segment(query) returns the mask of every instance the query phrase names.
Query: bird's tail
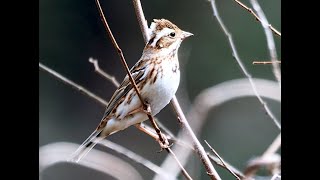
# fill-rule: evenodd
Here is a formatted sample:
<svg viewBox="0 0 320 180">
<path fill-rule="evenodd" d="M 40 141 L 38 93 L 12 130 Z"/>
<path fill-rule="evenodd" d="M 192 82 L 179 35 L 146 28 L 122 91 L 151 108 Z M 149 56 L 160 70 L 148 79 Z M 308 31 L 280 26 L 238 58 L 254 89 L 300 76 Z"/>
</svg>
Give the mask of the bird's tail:
<svg viewBox="0 0 320 180">
<path fill-rule="evenodd" d="M 102 130 L 102 129 L 100 130 L 96 130 L 81 144 L 77 150 L 73 153 L 69 159 L 69 161 L 78 162 L 96 145 L 99 141 L 103 139 L 103 137 L 99 137 Z"/>
</svg>

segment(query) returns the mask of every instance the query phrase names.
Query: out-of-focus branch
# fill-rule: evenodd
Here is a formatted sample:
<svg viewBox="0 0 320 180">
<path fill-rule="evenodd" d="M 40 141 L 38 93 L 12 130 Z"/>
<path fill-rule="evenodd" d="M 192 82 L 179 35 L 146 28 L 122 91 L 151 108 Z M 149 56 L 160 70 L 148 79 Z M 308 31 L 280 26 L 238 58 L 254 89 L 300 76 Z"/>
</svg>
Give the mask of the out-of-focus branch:
<svg viewBox="0 0 320 180">
<path fill-rule="evenodd" d="M 215 16 L 223 31 L 227 37 L 233 53 L 232 52 L 233 55 L 240 67 L 245 76 L 248 78 L 254 92 L 256 96 L 264 108 L 266 112 L 271 119 L 277 127 L 281 130 L 281 126 L 279 122 L 276 117 L 275 117 L 265 101 L 261 98 L 260 94 L 257 92 L 257 88 L 254 82 L 253 81 L 252 76 L 249 74 L 241 60 L 238 54 L 231 35 L 227 29 L 219 15 L 215 2 L 215 0 L 211 0 L 211 5 L 213 10 L 214 16 Z"/>
<path fill-rule="evenodd" d="M 224 103 L 232 100 L 238 98 L 256 96 L 252 88 L 251 84 L 247 78 L 242 79 L 237 79 L 224 82 L 206 89 L 199 93 L 192 104 L 189 111 L 187 115 L 187 119 L 195 120 L 197 121 L 190 121 L 190 125 L 192 126 L 193 130 L 196 134 L 200 134 L 201 130 L 203 127 L 209 111 L 218 106 Z M 281 102 L 281 95 L 278 89 L 278 85 L 275 81 L 253 78 L 253 80 L 257 87 L 257 90 L 262 97 L 270 99 Z M 184 148 L 178 146 L 174 146 L 173 150 L 178 156 L 182 164 L 187 164 L 192 151 L 193 150 Z M 175 161 L 169 155 L 164 161 L 161 166 L 163 168 L 168 172 L 177 176 L 177 171 L 179 168 L 173 162 Z M 178 135 L 177 134 L 177 139 L 185 141 L 189 141 L 189 137 L 185 131 L 180 131 Z M 161 179 L 161 175 L 157 175 L 158 179 Z"/>
<path fill-rule="evenodd" d="M 249 162 L 247 167 L 244 172 L 245 176 L 248 177 L 252 177 L 257 171 L 261 166 L 269 166 L 273 168 L 278 168 L 279 164 L 281 161 L 281 157 L 277 154 L 276 153 L 281 146 L 281 134 L 279 134 L 262 155 L 262 156 L 259 157 L 254 159 Z"/>
<path fill-rule="evenodd" d="M 82 166 L 102 172 L 106 174 L 115 178 L 124 179 L 134 179 L 141 180 L 143 179 L 137 170 L 128 163 L 121 159 L 112 155 L 93 149 L 88 156 L 84 157 L 83 160 L 76 164 Z M 41 179 L 42 172 L 46 169 L 58 163 L 70 163 L 70 161 L 67 161 L 69 155 L 76 150 L 79 145 L 71 143 L 65 142 L 56 142 L 40 147 L 39 152 L 39 174 Z M 122 169 L 126 171 L 126 174 L 118 170 Z M 146 167 L 150 167 L 144 164 Z"/>
<path fill-rule="evenodd" d="M 235 2 L 250 13 L 254 16 L 256 20 L 262 23 L 258 15 L 256 15 L 254 11 L 250 8 L 249 8 L 244 4 L 238 0 L 234 0 Z M 277 30 L 270 24 L 267 26 L 271 29 L 270 30 L 274 32 L 274 34 L 279 35 L 277 36 L 281 37 L 281 33 Z"/>
<path fill-rule="evenodd" d="M 256 0 L 250 0 L 250 1 L 253 6 L 253 7 L 259 16 L 266 36 L 267 44 L 269 51 L 272 63 L 273 71 L 275 77 L 279 84 L 280 89 L 281 87 L 281 73 L 279 65 L 277 62 L 278 61 L 277 56 L 274 39 L 271 31 L 269 28 L 269 24 L 265 15 L 259 4 Z"/>
</svg>

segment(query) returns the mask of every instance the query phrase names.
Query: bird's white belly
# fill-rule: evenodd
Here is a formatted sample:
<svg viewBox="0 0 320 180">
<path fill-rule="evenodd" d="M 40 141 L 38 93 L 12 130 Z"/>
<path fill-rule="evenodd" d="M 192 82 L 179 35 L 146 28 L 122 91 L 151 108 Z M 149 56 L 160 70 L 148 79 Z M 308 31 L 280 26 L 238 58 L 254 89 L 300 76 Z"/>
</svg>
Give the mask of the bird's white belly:
<svg viewBox="0 0 320 180">
<path fill-rule="evenodd" d="M 168 62 L 163 70 L 163 74 L 162 77 L 158 77 L 154 83 L 147 83 L 143 89 L 144 90 L 140 92 L 142 96 L 150 105 L 152 114 L 155 115 L 157 114 L 168 104 L 175 94 L 178 88 L 180 80 L 179 64 L 176 64 Z M 127 115 L 130 111 L 141 107 L 141 102 L 138 96 L 134 96 L 130 104 L 125 104 L 126 100 L 118 106 L 120 117 L 118 118 L 114 117 L 108 121 L 107 126 L 104 130 L 104 133 L 109 134 L 117 131 L 122 130 L 132 125 L 139 123 L 148 119 L 147 115 L 143 112 L 139 112 L 132 115 Z"/>
<path fill-rule="evenodd" d="M 180 74 L 179 67 L 174 65 L 171 65 L 171 67 L 165 68 L 163 70 L 163 74 L 162 78 L 158 78 L 154 84 L 146 84 L 147 87 L 144 89 L 148 89 L 148 92 L 143 94 L 144 98 L 146 98 L 146 101 L 148 101 L 151 107 L 152 114 L 155 115 L 161 111 L 170 101 L 175 94 L 178 88 L 180 79 Z M 176 72 L 173 72 L 172 68 L 176 68 Z"/>
</svg>

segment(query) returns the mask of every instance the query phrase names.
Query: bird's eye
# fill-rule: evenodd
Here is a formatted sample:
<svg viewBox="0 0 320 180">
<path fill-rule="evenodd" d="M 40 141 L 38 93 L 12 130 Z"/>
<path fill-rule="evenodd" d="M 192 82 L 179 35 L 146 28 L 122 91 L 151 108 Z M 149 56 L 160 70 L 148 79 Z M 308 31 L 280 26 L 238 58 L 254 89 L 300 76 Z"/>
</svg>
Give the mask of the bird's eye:
<svg viewBox="0 0 320 180">
<path fill-rule="evenodd" d="M 171 37 L 175 37 L 175 32 L 171 32 L 170 35 Z"/>
</svg>

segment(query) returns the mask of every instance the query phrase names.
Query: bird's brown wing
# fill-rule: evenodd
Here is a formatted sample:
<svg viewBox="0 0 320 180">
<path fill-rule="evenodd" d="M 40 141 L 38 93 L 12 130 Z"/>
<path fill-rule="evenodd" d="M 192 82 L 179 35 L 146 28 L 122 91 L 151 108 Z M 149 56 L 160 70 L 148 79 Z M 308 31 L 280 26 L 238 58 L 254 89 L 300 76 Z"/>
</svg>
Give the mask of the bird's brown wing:
<svg viewBox="0 0 320 180">
<path fill-rule="evenodd" d="M 110 114 L 117 104 L 121 98 L 123 98 L 133 87 L 128 76 L 127 74 L 123 81 L 118 88 L 114 93 L 110 100 L 108 105 L 106 109 L 103 117 L 102 120 Z M 137 85 L 142 81 L 143 81 L 143 78 L 140 78 L 144 75 L 145 71 L 145 66 L 141 67 L 137 66 L 134 66 L 131 70 L 131 74 Z M 139 63 L 135 64 L 138 65 L 138 64 Z"/>
</svg>

